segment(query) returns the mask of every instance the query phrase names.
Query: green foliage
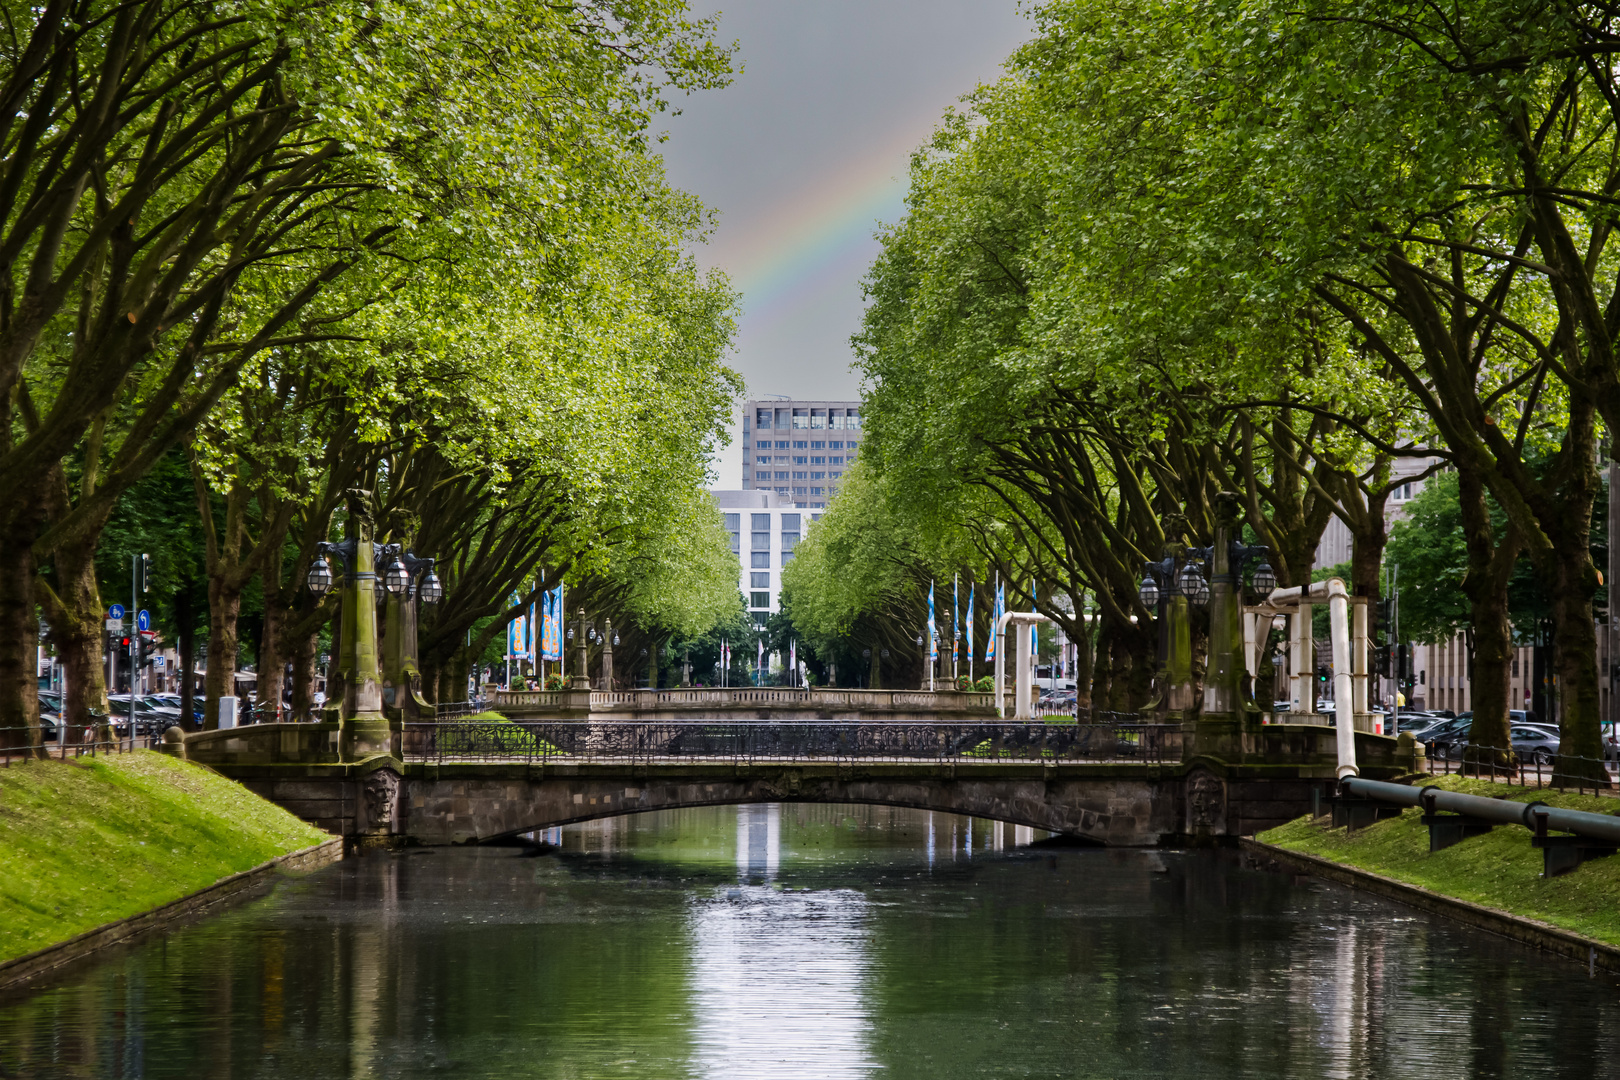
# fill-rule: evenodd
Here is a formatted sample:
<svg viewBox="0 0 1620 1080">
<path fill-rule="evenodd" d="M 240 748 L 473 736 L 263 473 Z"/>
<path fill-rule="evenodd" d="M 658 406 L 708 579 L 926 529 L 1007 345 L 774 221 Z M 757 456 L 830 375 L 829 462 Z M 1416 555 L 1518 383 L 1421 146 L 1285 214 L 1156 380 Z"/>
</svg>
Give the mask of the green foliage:
<svg viewBox="0 0 1620 1080">
<path fill-rule="evenodd" d="M 1416 496 L 1405 503 L 1405 518 L 1392 527 L 1386 554 L 1386 564 L 1399 567 L 1397 580 L 1400 599 L 1400 632 L 1403 639 L 1427 643 L 1438 643 L 1450 640 L 1470 623 L 1470 605 L 1461 585 L 1468 569 L 1466 545 L 1458 499 L 1458 480 L 1455 473 L 1443 473 L 1430 479 Z"/>
</svg>

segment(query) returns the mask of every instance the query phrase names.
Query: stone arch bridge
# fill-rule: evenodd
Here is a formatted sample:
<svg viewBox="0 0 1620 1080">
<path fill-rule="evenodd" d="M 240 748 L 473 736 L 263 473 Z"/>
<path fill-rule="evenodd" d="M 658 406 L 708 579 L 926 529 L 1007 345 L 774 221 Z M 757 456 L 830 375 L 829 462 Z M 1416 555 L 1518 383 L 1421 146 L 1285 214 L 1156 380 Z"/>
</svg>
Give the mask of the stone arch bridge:
<svg viewBox="0 0 1620 1080">
<path fill-rule="evenodd" d="M 596 720 L 460 721 L 401 725 L 392 752 L 357 762 L 339 762 L 336 724 L 268 724 L 190 735 L 170 750 L 210 765 L 298 815 L 357 842 L 439 844 L 482 842 L 554 826 L 651 810 L 767 802 L 866 803 L 954 813 L 1044 829 L 1102 845 L 1135 846 L 1193 842 L 1252 833 L 1297 817 L 1331 786 L 1336 760 L 1331 727 L 1261 725 L 1228 754 L 1197 753 L 1197 732 L 1175 724 L 1035 723 L 981 719 L 862 721 L 806 719 L 775 721 L 685 718 L 673 720 Z M 1397 761 L 1395 740 L 1357 732 L 1363 775 L 1392 778 L 1415 770 L 1415 761 Z"/>
</svg>

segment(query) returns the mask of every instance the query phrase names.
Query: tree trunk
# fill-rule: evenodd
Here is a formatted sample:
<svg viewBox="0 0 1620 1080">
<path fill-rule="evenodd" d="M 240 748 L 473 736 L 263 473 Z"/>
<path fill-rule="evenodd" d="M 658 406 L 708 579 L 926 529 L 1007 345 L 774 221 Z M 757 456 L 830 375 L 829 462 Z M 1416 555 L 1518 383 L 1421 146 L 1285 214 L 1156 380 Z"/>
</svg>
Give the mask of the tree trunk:
<svg viewBox="0 0 1620 1080">
<path fill-rule="evenodd" d="M 1095 659 L 1093 640 L 1096 630 L 1096 620 L 1085 620 L 1083 615 L 1079 623 L 1084 632 L 1074 640 L 1076 660 L 1074 677 L 1076 697 L 1076 705 L 1078 709 L 1090 709 L 1092 702 L 1092 681 L 1094 677 Z"/>
<path fill-rule="evenodd" d="M 39 747 L 42 741 L 39 723 L 37 662 L 38 622 L 34 593 L 34 565 L 32 547 L 40 517 L 36 499 L 15 504 L 0 520 L 0 749 Z"/>
<path fill-rule="evenodd" d="M 208 659 L 205 682 L 204 730 L 218 730 L 220 725 L 219 704 L 222 697 L 234 695 L 234 680 L 239 646 L 237 622 L 241 604 L 241 590 L 228 588 L 219 576 L 211 574 L 208 587 L 210 619 L 208 646 Z M 239 701 L 238 718 L 242 715 Z"/>
<path fill-rule="evenodd" d="M 54 594 L 42 590 L 45 607 L 64 667 L 63 720 L 68 726 L 71 741 L 92 727 L 92 710 L 107 721 L 110 712 L 103 645 L 106 641 L 103 604 L 99 592 L 94 557 L 99 528 L 90 537 L 57 549 L 53 555 L 56 583 Z M 126 615 L 126 629 L 132 634 L 136 632 L 134 611 Z M 127 657 L 119 651 L 120 667 L 128 663 Z"/>
<path fill-rule="evenodd" d="M 287 719 L 293 722 L 301 722 L 308 719 L 311 710 L 315 708 L 314 696 L 319 644 L 318 633 L 295 636 L 291 644 L 291 658 L 293 666 L 291 691 L 292 698 Z"/>
<path fill-rule="evenodd" d="M 1472 469 L 1459 471 L 1459 498 L 1468 566 L 1463 588 L 1469 599 L 1474 651 L 1472 682 L 1474 716 L 1465 761 L 1487 775 L 1497 775 L 1510 764 L 1511 744 L 1508 719 L 1510 666 L 1513 654 L 1508 605 L 1508 586 L 1521 546 L 1517 529 L 1510 524 L 1504 537 L 1497 541 L 1484 488 Z"/>
<path fill-rule="evenodd" d="M 264 585 L 264 611 L 258 652 L 257 683 L 257 702 L 264 715 L 256 716 L 254 720 L 268 720 L 273 716 L 280 718 L 280 708 L 286 683 L 285 674 L 287 659 L 284 638 L 288 617 L 279 583 L 273 580 L 279 573 L 279 566 L 267 566 L 262 578 Z"/>
<path fill-rule="evenodd" d="M 1116 637 L 1111 621 L 1103 617 L 1098 628 L 1091 677 L 1090 698 L 1093 708 L 1107 710 L 1111 703 L 1111 680 L 1113 669 L 1113 650 Z"/>
<path fill-rule="evenodd" d="M 1601 741 L 1599 683 L 1596 655 L 1597 644 L 1593 613 L 1592 596 L 1596 586 L 1596 572 L 1592 563 L 1585 530 L 1574 531 L 1554 536 L 1554 605 L 1556 645 L 1555 653 L 1560 705 L 1560 745 L 1558 773 L 1602 786 L 1609 786 Z"/>
<path fill-rule="evenodd" d="M 195 607 L 193 603 L 194 582 L 189 578 L 177 589 L 175 599 L 175 615 L 178 628 L 178 649 L 181 668 L 179 693 L 181 698 L 181 727 L 187 731 L 195 729 Z"/>
</svg>

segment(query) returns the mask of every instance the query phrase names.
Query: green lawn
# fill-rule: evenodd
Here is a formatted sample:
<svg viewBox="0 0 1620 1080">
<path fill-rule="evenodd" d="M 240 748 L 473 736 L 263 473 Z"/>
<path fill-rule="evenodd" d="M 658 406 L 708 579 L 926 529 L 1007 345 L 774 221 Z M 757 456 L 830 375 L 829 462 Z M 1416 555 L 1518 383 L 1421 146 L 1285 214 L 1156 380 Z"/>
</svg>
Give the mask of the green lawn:
<svg viewBox="0 0 1620 1080">
<path fill-rule="evenodd" d="M 1412 807 L 1400 816 L 1352 833 L 1326 828 L 1327 817 L 1312 821 L 1307 816 L 1257 836 L 1261 842 L 1325 858 L 1468 901 L 1538 920 L 1614 944 L 1620 944 L 1620 855 L 1594 860 L 1556 878 L 1542 879 L 1542 852 L 1531 847 L 1529 830 L 1516 826 L 1499 826 L 1486 835 L 1470 838 L 1440 852 L 1429 854 L 1427 828 L 1420 823 L 1421 810 Z M 1516 788 L 1448 775 L 1434 779 L 1435 786 L 1485 796 L 1506 796 L 1517 801 L 1543 801 L 1550 805 L 1609 814 L 1619 806 L 1615 799 Z"/>
<path fill-rule="evenodd" d="M 25 954 L 95 927 L 159 906 L 279 855 L 331 839 L 328 835 L 212 771 L 153 752 L 12 765 L 0 770 L 0 961 Z"/>
</svg>

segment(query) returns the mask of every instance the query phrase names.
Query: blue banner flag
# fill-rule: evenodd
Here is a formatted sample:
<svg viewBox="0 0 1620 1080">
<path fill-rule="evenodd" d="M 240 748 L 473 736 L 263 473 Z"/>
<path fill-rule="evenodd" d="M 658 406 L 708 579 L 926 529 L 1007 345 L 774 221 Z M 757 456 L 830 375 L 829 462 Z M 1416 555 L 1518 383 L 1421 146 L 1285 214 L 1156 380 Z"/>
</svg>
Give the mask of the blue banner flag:
<svg viewBox="0 0 1620 1080">
<path fill-rule="evenodd" d="M 970 590 L 965 621 L 965 636 L 967 657 L 971 665 L 974 656 L 973 636 L 974 616 L 974 585 L 970 583 Z"/>
<path fill-rule="evenodd" d="M 935 613 L 934 583 L 931 579 L 928 597 L 928 626 L 929 648 L 929 659 L 931 663 L 936 662 L 938 658 L 936 618 Z"/>
</svg>

